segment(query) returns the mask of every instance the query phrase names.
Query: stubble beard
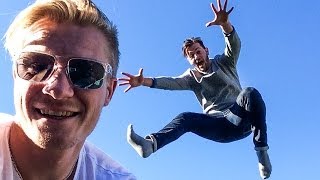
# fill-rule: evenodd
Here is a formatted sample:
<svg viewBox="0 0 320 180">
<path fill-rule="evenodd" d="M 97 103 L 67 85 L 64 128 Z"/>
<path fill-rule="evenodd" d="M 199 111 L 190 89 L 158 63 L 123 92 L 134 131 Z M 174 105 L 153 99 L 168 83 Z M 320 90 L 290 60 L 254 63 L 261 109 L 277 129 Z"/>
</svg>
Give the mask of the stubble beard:
<svg viewBox="0 0 320 180">
<path fill-rule="evenodd" d="M 76 145 L 79 140 L 76 138 L 71 138 L 63 135 L 63 130 L 54 128 L 51 128 L 45 125 L 43 126 L 38 128 L 40 133 L 39 135 L 38 142 L 41 148 L 46 149 L 50 149 L 63 150 L 68 149 Z"/>
</svg>

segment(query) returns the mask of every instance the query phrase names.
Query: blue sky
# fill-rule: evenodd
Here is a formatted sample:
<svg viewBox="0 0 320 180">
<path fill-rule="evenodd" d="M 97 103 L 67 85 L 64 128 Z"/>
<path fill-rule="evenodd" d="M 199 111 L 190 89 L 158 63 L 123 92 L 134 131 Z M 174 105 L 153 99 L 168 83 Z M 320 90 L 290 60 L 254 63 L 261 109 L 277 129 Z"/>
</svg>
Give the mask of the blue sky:
<svg viewBox="0 0 320 180">
<path fill-rule="evenodd" d="M 238 71 L 242 86 L 254 86 L 261 92 L 267 106 L 267 118 L 270 149 L 269 153 L 273 166 L 272 180 L 288 179 L 292 180 L 313 179 L 319 176 L 320 148 L 319 133 L 320 119 L 317 112 L 320 111 L 320 88 L 319 71 L 320 63 L 318 59 L 320 37 L 317 32 L 320 27 L 320 1 L 314 0 L 296 2 L 275 0 L 261 1 L 250 0 L 246 1 L 229 0 L 229 7 L 235 7 L 229 18 L 235 27 L 242 41 L 242 47 L 238 64 Z M 116 159 L 142 180 L 191 180 L 195 179 L 208 180 L 230 180 L 239 179 L 254 180 L 259 179 L 256 157 L 252 142 L 252 136 L 242 140 L 228 144 L 221 144 L 204 139 L 190 133 L 161 149 L 146 159 L 140 158 L 126 141 L 126 127 L 131 122 L 137 132 L 143 136 L 159 130 L 178 114 L 185 111 L 201 112 L 201 108 L 192 93 L 185 91 L 175 92 L 151 89 L 144 87 L 134 89 L 123 94 L 124 87 L 118 87 L 110 105 L 103 110 L 98 126 L 89 139 L 111 156 Z M 201 36 L 210 51 L 211 57 L 223 51 L 224 41 L 219 27 L 206 28 L 204 24 L 213 18 L 209 0 L 162 1 L 158 0 L 153 1 L 95 0 L 97 4 L 118 27 L 121 53 L 119 72 L 128 72 L 136 75 L 140 67 L 144 68 L 144 76 L 179 75 L 190 67 L 180 52 L 182 42 L 186 37 Z M 12 62 L 2 46 L 0 52 L 0 79 L 1 85 L 0 102 L 0 112 L 14 114 L 11 69 Z M 32 2 L 28 0 L 12 0 L 2 2 L 0 9 L 0 36 L 3 36 L 10 23 L 18 12 Z"/>
</svg>

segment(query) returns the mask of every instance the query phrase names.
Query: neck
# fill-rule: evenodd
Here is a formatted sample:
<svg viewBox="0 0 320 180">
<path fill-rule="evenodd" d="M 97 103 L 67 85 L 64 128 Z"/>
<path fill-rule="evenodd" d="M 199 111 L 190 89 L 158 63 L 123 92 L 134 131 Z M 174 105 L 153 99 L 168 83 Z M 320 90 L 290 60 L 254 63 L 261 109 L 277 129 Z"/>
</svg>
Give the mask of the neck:
<svg viewBox="0 0 320 180">
<path fill-rule="evenodd" d="M 41 148 L 31 141 L 25 134 L 18 124 L 13 123 L 13 124 L 10 130 L 9 139 L 9 147 L 12 158 L 13 164 L 15 164 L 17 173 L 21 175 L 25 179 L 67 179 L 73 177 L 76 167 L 77 160 L 82 146 L 83 144 L 75 146 L 65 150 L 53 150 Z M 32 166 L 30 166 L 30 162 L 32 162 Z"/>
<path fill-rule="evenodd" d="M 201 70 L 197 68 L 197 71 L 201 73 L 202 74 L 209 74 L 213 72 L 212 68 L 211 67 L 211 62 L 210 64 L 209 62 L 208 67 L 205 71 L 201 71 Z"/>
</svg>

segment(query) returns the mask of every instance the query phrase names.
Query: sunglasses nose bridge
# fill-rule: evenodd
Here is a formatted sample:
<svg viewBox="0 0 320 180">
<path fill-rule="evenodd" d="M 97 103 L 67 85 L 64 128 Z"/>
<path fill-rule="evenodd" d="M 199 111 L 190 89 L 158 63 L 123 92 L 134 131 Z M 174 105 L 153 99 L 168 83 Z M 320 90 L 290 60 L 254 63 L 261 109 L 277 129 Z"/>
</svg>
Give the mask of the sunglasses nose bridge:
<svg viewBox="0 0 320 180">
<path fill-rule="evenodd" d="M 58 77 L 64 74 L 68 79 L 68 74 L 67 65 L 62 65 L 58 63 L 57 62 L 56 60 L 53 66 L 52 70 L 50 74 L 47 78 L 47 80 L 51 78 L 56 78 L 54 79 L 60 78 Z"/>
<path fill-rule="evenodd" d="M 74 93 L 73 88 L 73 86 L 65 70 L 65 68 L 63 68 L 55 66 L 51 74 L 47 79 L 45 82 L 45 85 L 42 90 L 44 94 L 47 94 L 51 96 L 55 99 L 60 99 L 65 98 L 72 97 Z"/>
</svg>

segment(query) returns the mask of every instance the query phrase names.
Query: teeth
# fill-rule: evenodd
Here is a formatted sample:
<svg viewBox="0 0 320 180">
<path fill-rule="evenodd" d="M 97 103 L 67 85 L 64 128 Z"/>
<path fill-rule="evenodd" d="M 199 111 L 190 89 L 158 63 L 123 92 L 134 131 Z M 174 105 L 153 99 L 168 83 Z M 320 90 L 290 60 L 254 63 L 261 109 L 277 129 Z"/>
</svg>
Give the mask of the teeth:
<svg viewBox="0 0 320 180">
<path fill-rule="evenodd" d="M 58 111 L 46 110 L 40 109 L 41 114 L 45 115 L 58 116 L 65 117 L 72 116 L 73 114 L 73 112 L 65 111 Z"/>
</svg>

